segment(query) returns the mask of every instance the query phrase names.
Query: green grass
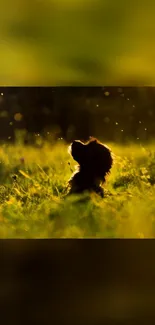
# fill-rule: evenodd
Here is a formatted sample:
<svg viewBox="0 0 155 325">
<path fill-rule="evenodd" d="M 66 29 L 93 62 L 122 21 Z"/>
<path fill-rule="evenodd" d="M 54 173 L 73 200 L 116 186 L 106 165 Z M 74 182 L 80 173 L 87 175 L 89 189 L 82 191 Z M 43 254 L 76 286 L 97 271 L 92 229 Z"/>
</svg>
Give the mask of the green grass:
<svg viewBox="0 0 155 325">
<path fill-rule="evenodd" d="M 153 144 L 146 147 L 135 145 L 130 145 L 125 147 L 111 144 L 110 145 L 115 155 L 115 164 L 105 186 L 105 198 L 101 199 L 94 194 L 90 200 L 80 201 L 78 197 L 64 197 L 64 190 L 68 180 L 72 174 L 71 169 L 74 170 L 75 163 L 68 153 L 66 144 L 60 141 L 57 145 L 52 146 L 47 143 L 41 148 L 33 147 L 25 147 L 19 144 L 13 146 L 9 145 L 4 145 L 0 147 L 0 238 L 93 238 L 131 238 L 135 237 L 138 238 L 155 237 L 155 154 Z"/>
</svg>

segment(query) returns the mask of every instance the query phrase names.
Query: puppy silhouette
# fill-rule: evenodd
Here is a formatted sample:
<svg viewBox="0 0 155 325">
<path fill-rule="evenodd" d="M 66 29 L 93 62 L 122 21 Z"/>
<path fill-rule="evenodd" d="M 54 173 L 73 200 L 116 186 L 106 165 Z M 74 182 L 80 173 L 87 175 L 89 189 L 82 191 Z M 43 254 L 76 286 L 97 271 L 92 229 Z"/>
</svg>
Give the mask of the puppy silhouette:
<svg viewBox="0 0 155 325">
<path fill-rule="evenodd" d="M 75 161 L 78 163 L 78 169 L 72 176 L 68 183 L 69 189 L 69 194 L 78 194 L 85 192 L 85 191 L 94 192 L 98 194 L 102 197 L 104 197 L 104 193 L 103 189 L 101 185 L 106 182 L 106 177 L 109 173 L 112 167 L 113 163 L 113 159 L 111 151 L 108 147 L 100 142 L 95 138 L 93 138 L 86 143 L 84 143 L 78 140 L 72 142 L 70 146 L 70 153 Z"/>
</svg>

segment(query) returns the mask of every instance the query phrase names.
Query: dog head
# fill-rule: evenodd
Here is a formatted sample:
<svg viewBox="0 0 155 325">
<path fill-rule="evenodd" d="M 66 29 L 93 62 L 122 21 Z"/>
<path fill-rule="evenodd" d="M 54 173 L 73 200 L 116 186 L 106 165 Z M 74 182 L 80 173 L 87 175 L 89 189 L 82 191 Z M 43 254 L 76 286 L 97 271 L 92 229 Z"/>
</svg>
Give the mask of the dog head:
<svg viewBox="0 0 155 325">
<path fill-rule="evenodd" d="M 80 170 L 81 170 L 93 177 L 97 178 L 102 181 L 105 181 L 105 177 L 107 173 L 109 173 L 113 163 L 113 159 L 112 157 L 111 150 L 105 145 L 100 142 L 97 139 L 93 138 L 86 143 L 77 140 L 73 141 L 73 142 L 70 147 L 70 152 L 74 160 L 79 164 Z"/>
</svg>

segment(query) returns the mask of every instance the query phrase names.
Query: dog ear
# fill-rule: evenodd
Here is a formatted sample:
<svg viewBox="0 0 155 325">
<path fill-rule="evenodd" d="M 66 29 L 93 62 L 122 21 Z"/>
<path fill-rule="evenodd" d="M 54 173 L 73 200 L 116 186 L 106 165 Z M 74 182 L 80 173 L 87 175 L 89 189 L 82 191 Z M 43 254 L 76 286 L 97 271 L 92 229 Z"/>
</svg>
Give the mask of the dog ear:
<svg viewBox="0 0 155 325">
<path fill-rule="evenodd" d="M 86 143 L 88 144 L 94 142 L 92 143 L 97 143 L 99 141 L 94 137 L 88 137 L 91 139 Z"/>
</svg>

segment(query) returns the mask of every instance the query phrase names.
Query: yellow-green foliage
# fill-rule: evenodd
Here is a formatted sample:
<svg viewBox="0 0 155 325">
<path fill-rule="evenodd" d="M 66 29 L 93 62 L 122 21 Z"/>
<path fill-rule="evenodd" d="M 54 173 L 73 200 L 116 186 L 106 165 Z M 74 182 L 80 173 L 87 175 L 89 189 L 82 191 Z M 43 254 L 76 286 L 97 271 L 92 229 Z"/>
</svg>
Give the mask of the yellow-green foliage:
<svg viewBox="0 0 155 325">
<path fill-rule="evenodd" d="M 1 2 L 0 19 L 2 28 L 0 30 L 1 47 L 0 50 L 0 79 L 1 85 L 25 86 L 40 85 L 99 85 L 103 84 L 110 85 L 155 85 L 155 46 L 154 42 L 155 26 L 154 17 L 155 5 L 154 1 L 125 1 L 119 0 L 115 1 L 103 0 L 45 0 L 43 1 L 31 0 L 14 1 L 6 0 Z"/>
<path fill-rule="evenodd" d="M 79 238 L 98 237 L 102 238 L 135 237 L 142 238 L 155 236 L 155 155 L 153 149 L 153 145 L 146 148 L 136 145 L 122 146 L 110 145 L 115 155 L 115 164 L 105 186 L 105 198 L 101 199 L 94 194 L 91 195 L 91 199 L 75 197 L 65 197 L 65 187 L 76 165 L 68 153 L 66 144 L 61 141 L 56 145 L 50 145 L 46 142 L 42 148 L 32 147 L 25 147 L 19 144 L 12 146 L 5 145 L 0 147 L 0 238 L 67 238 Z"/>
</svg>

